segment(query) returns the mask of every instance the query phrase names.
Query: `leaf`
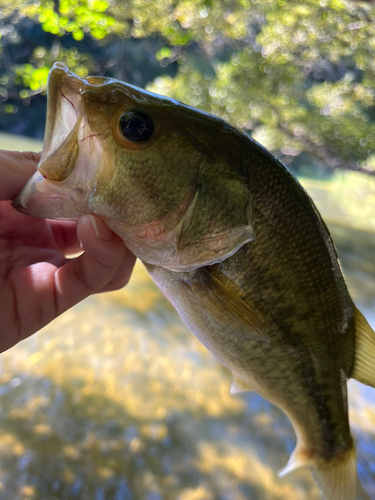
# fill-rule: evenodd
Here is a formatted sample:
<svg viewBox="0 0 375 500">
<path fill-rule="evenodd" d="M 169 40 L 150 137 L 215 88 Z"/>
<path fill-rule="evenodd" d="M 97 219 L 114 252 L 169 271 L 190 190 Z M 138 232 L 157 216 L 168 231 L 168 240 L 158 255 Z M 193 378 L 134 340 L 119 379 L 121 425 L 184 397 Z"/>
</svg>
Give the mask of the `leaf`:
<svg viewBox="0 0 375 500">
<path fill-rule="evenodd" d="M 83 39 L 84 37 L 84 32 L 80 29 L 75 31 L 74 31 L 72 35 L 75 40 L 79 41 Z"/>
</svg>

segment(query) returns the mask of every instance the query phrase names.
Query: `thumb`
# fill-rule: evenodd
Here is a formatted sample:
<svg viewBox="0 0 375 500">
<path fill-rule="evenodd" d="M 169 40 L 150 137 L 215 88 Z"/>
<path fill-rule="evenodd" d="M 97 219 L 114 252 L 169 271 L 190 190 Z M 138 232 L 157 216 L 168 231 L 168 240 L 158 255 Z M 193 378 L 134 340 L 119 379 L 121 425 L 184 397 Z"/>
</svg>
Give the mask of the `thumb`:
<svg viewBox="0 0 375 500">
<path fill-rule="evenodd" d="M 84 253 L 56 271 L 56 290 L 57 314 L 60 314 L 88 296 L 102 289 L 109 283 L 123 263 L 127 253 L 127 249 L 120 237 L 114 233 L 99 219 L 90 215 L 86 215 L 79 219 L 77 226 L 77 235 Z M 131 266 L 135 263 L 133 259 Z"/>
</svg>

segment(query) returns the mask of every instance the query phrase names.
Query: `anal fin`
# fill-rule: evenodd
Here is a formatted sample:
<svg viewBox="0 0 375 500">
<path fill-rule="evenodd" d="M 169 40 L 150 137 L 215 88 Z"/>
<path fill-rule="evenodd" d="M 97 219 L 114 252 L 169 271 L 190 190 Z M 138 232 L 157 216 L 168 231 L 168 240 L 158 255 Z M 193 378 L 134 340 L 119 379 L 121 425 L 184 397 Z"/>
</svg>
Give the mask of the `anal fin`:
<svg viewBox="0 0 375 500">
<path fill-rule="evenodd" d="M 251 386 L 251 384 L 244 381 L 240 378 L 237 375 L 233 374 L 231 387 L 230 390 L 230 394 L 236 394 L 242 392 L 250 391 L 257 390 Z"/>
<path fill-rule="evenodd" d="M 351 376 L 353 378 L 364 384 L 375 387 L 375 333 L 357 308 L 355 311 L 355 322 L 356 328 L 355 332 L 356 338 L 354 367 Z"/>
</svg>

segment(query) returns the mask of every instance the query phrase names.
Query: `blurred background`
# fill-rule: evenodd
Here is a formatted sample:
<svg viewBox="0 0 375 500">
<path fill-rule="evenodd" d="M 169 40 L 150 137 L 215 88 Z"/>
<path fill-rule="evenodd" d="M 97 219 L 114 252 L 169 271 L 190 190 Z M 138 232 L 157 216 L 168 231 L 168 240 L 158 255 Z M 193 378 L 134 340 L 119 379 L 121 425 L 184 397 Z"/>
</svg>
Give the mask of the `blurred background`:
<svg viewBox="0 0 375 500">
<path fill-rule="evenodd" d="M 45 119 L 47 74 L 55 61 L 62 61 L 81 77 L 91 74 L 110 76 L 168 96 L 225 118 L 266 146 L 288 166 L 310 193 L 330 228 L 353 299 L 374 328 L 375 324 L 375 5 L 370 2 L 335 0 L 122 0 L 0 0 L 0 148 L 41 150 Z M 0 500 L 294 500 L 316 500 L 320 498 L 307 470 L 281 480 L 276 472 L 285 465 L 295 442 L 293 430 L 281 412 L 254 393 L 229 396 L 230 374 L 193 337 L 151 281 L 141 264 L 137 264 L 131 284 L 123 290 L 88 299 L 34 336 L 0 356 Z M 359 499 L 375 499 L 375 390 L 350 381 L 350 418 L 358 449 Z"/>
</svg>

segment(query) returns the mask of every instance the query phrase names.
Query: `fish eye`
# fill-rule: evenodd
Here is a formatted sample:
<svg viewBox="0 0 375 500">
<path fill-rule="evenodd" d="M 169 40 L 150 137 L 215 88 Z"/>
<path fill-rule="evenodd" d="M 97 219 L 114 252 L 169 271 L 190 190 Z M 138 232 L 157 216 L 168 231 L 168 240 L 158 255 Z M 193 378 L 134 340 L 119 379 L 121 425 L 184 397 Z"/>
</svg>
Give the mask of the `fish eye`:
<svg viewBox="0 0 375 500">
<path fill-rule="evenodd" d="M 134 142 L 142 142 L 146 141 L 152 137 L 154 130 L 154 126 L 152 121 L 150 117 L 145 113 L 141 111 L 134 110 L 130 110 L 121 116 L 119 122 L 119 127 L 123 136 L 129 141 Z"/>
</svg>

